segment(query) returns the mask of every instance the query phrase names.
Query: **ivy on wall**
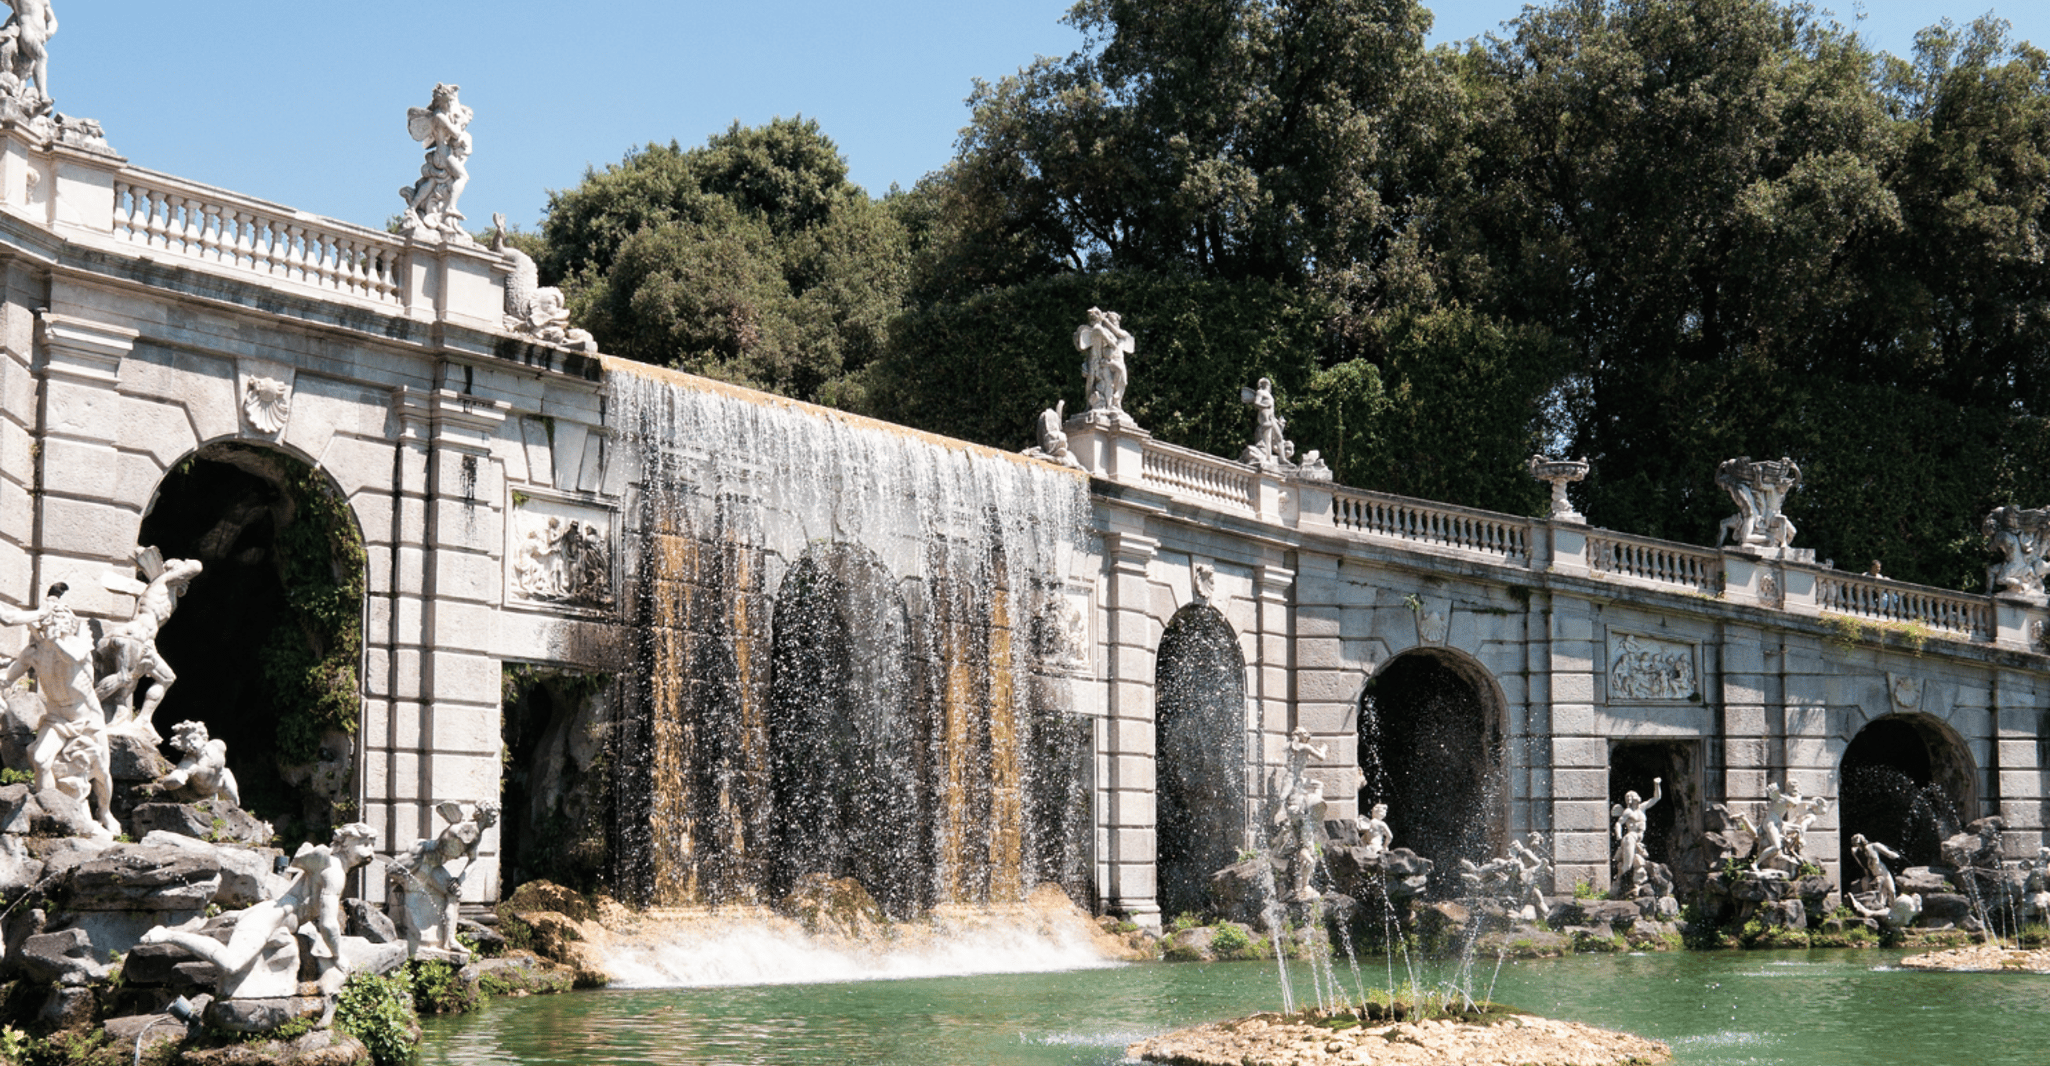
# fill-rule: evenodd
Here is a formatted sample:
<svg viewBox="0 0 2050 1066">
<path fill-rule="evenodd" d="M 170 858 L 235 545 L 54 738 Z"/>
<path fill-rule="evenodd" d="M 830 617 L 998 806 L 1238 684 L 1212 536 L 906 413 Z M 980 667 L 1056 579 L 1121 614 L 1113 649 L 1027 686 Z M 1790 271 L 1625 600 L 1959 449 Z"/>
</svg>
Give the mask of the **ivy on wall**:
<svg viewBox="0 0 2050 1066">
<path fill-rule="evenodd" d="M 294 519 L 277 531 L 276 550 L 291 623 L 275 629 L 259 656 L 263 675 L 278 713 L 277 738 L 280 763 L 311 764 L 320 758 L 320 738 L 330 730 L 353 734 L 358 726 L 360 701 L 359 666 L 362 655 L 362 606 L 365 594 L 366 553 L 345 501 L 312 469 L 295 464 L 283 487 L 294 504 Z"/>
</svg>

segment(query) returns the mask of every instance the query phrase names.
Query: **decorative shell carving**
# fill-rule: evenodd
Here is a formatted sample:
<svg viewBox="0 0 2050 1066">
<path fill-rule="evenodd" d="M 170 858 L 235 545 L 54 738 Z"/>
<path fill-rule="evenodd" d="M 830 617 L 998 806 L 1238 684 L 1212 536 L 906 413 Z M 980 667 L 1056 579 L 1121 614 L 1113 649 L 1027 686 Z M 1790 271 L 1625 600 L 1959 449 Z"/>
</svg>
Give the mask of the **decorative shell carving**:
<svg viewBox="0 0 2050 1066">
<path fill-rule="evenodd" d="M 251 377 L 246 382 L 242 404 L 244 413 L 251 426 L 263 433 L 274 434 L 283 429 L 290 415 L 290 399 L 291 387 L 288 383 L 269 377 Z"/>
</svg>

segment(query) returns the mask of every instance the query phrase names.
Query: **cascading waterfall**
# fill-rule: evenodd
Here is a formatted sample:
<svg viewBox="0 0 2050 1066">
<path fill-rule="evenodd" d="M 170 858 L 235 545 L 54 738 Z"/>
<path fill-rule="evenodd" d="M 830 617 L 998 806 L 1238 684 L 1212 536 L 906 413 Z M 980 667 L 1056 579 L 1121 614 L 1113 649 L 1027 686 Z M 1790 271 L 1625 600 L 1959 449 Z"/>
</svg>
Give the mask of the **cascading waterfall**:
<svg viewBox="0 0 2050 1066">
<path fill-rule="evenodd" d="M 651 905 L 773 904 L 807 879 L 853 877 L 896 919 L 952 904 L 1016 903 L 1036 884 L 1055 883 L 1087 906 L 1089 728 L 1069 709 L 1057 599 L 1088 519 L 1084 479 L 1051 466 L 738 389 L 608 359 L 608 419 L 637 490 L 629 506 L 629 617 L 638 637 L 623 693 L 629 723 L 618 745 L 615 875 L 624 893 Z"/>
</svg>

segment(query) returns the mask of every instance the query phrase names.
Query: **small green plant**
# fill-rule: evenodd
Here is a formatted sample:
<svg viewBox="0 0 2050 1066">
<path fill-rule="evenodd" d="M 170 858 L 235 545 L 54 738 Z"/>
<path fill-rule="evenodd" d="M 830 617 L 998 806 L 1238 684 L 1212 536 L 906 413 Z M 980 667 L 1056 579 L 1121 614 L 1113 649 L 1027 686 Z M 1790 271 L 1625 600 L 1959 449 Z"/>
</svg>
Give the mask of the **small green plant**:
<svg viewBox="0 0 2050 1066">
<path fill-rule="evenodd" d="M 402 1066 L 414 1058 L 418 1025 L 411 988 L 404 975 L 378 976 L 360 972 L 349 977 L 338 999 L 334 1026 L 365 1044 L 376 1066 Z"/>
<path fill-rule="evenodd" d="M 406 964 L 405 970 L 411 989 L 416 1010 L 422 1013 L 437 1014 L 460 1014 L 476 1009 L 478 1002 L 476 987 L 461 979 L 457 967 L 446 961 L 416 959 Z"/>
<path fill-rule="evenodd" d="M 1243 927 L 1230 923 L 1223 923 L 1216 927 L 1211 942 L 1211 950 L 1218 958 L 1234 958 L 1243 954 L 1251 945 L 1251 939 Z"/>
<path fill-rule="evenodd" d="M 6 768 L 0 770 L 0 786 L 19 784 L 32 784 L 34 780 L 34 771 Z M 0 1046 L 0 1053 L 4 1053 L 4 1046 Z"/>
<path fill-rule="evenodd" d="M 1169 923 L 1166 931 L 1171 935 L 1203 925 L 1201 916 L 1193 912 L 1185 911 L 1173 918 Z"/>
<path fill-rule="evenodd" d="M 1804 861 L 1797 867 L 1796 874 L 1797 878 L 1817 877 L 1822 876 L 1824 871 L 1820 865 L 1813 862 Z"/>
<path fill-rule="evenodd" d="M 1573 891 L 1573 899 L 1581 901 L 1598 900 L 1602 898 L 1602 893 L 1589 879 L 1581 879 L 1574 884 Z"/>
<path fill-rule="evenodd" d="M 0 1028 L 0 1059 L 8 1063 L 23 1063 L 29 1046 L 32 1042 L 27 1034 L 11 1025 Z"/>
</svg>

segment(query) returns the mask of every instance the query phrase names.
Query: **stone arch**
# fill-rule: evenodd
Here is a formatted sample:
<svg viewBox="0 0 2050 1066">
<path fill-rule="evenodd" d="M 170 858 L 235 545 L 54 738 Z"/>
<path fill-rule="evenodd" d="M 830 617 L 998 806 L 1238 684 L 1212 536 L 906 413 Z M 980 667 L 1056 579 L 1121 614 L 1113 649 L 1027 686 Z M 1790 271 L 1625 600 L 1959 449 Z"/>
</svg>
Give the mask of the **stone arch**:
<svg viewBox="0 0 2050 1066">
<path fill-rule="evenodd" d="M 1508 810 L 1506 759 L 1506 704 L 1498 685 L 1481 665 L 1456 650 L 1433 647 L 1410 650 L 1388 661 L 1367 683 L 1360 698 L 1359 762 L 1364 778 L 1359 802 L 1363 811 L 1376 802 L 1386 803 L 1395 846 L 1406 847 L 1435 862 L 1433 890 L 1442 893 L 1458 888 L 1458 859 L 1485 862 L 1506 847 Z"/>
<path fill-rule="evenodd" d="M 1184 607 L 1171 618 L 1161 638 L 1155 673 L 1156 835 L 1159 901 L 1166 915 L 1203 910 L 1207 905 L 1209 875 L 1233 863 L 1244 840 L 1247 813 L 1246 708 L 1245 660 L 1236 631 L 1216 608 L 1199 602 Z"/>
<path fill-rule="evenodd" d="M 178 677 L 151 720 L 166 737 L 179 720 L 203 721 L 213 736 L 227 741 L 230 767 L 236 772 L 244 808 L 274 823 L 283 839 L 325 838 L 325 827 L 340 819 L 336 805 L 356 801 L 355 736 L 362 711 L 363 623 L 367 593 L 367 562 L 360 519 L 335 481 L 310 458 L 284 445 L 225 440 L 204 444 L 172 466 L 157 485 L 142 518 L 137 540 L 171 558 L 197 559 L 204 566 L 157 637 L 158 650 Z"/>
<path fill-rule="evenodd" d="M 1940 842 L 1979 816 L 1979 775 L 1967 743 L 1943 720 L 1923 713 L 1895 713 L 1869 720 L 1851 739 L 1839 761 L 1839 819 L 1843 868 L 1849 878 L 1859 869 L 1850 852 L 1850 837 L 1860 833 L 1901 853 L 1903 865 L 1926 865 L 1940 862 Z"/>
<path fill-rule="evenodd" d="M 770 892 L 779 897 L 808 874 L 856 878 L 891 915 L 907 916 L 932 901 L 934 855 L 922 828 L 930 824 L 927 781 L 931 739 L 911 671 L 913 636 L 907 603 L 892 574 L 870 550 L 838 543 L 810 547 L 786 575 L 775 599 L 768 722 L 772 804 Z"/>
</svg>

